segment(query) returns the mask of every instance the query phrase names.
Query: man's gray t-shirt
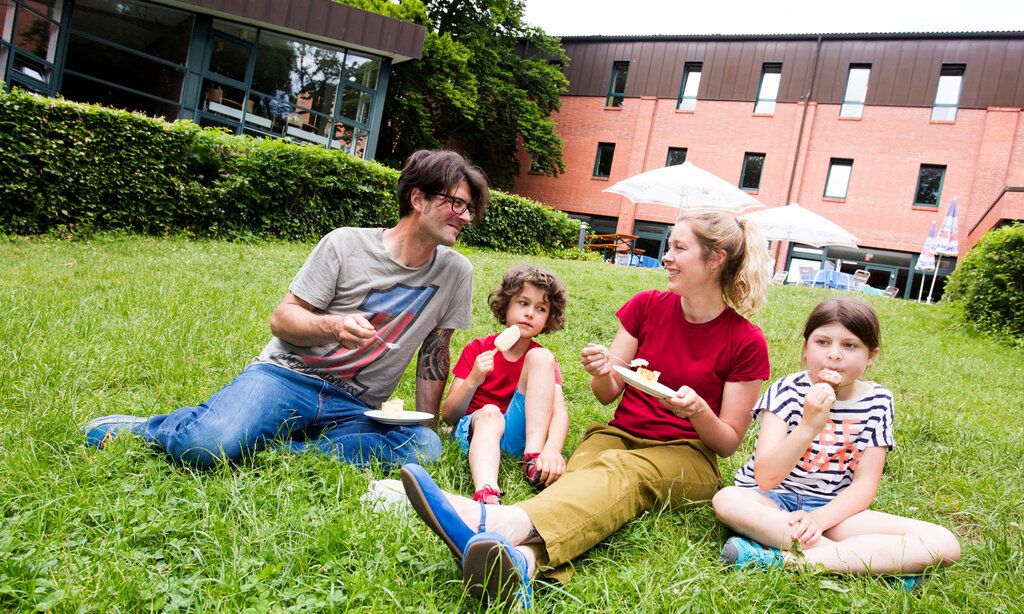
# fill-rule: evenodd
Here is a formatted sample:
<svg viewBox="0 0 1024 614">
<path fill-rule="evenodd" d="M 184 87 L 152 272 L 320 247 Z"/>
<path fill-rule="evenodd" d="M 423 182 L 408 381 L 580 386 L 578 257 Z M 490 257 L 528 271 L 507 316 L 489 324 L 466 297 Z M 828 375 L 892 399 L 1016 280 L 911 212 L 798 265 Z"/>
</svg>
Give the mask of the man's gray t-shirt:
<svg viewBox="0 0 1024 614">
<path fill-rule="evenodd" d="M 392 351 L 376 338 L 362 348 L 347 350 L 338 343 L 312 347 L 297 347 L 274 336 L 256 360 L 275 364 L 323 379 L 355 396 L 369 407 L 376 408 L 392 394 L 406 368 L 429 333 L 435 329 L 464 329 L 470 326 L 472 287 L 472 266 L 464 256 L 441 245 L 426 264 L 417 268 L 406 267 L 394 261 L 383 244 L 383 229 L 349 228 L 337 228 L 324 237 L 309 256 L 289 287 L 292 294 L 313 305 L 317 313 L 336 315 L 358 313 L 367 318 L 383 339 L 400 346 Z"/>
</svg>

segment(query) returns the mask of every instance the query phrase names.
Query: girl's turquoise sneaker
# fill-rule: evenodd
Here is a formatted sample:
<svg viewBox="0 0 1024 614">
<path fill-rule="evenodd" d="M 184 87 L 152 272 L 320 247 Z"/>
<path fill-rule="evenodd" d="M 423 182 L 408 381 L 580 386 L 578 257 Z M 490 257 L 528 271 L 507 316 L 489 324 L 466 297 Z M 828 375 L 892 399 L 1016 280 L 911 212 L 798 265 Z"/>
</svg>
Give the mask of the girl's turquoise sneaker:
<svg viewBox="0 0 1024 614">
<path fill-rule="evenodd" d="M 724 545 L 720 557 L 723 564 L 739 569 L 751 567 L 762 569 L 784 566 L 784 557 L 779 549 L 766 547 L 749 539 L 737 536 L 728 539 Z"/>
</svg>

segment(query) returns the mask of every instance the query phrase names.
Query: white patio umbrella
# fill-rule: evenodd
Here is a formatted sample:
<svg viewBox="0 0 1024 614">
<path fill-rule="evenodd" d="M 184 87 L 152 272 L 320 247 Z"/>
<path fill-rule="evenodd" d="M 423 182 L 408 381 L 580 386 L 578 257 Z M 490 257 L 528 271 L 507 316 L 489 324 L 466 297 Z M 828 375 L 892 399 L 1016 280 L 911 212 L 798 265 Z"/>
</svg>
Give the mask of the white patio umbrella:
<svg viewBox="0 0 1024 614">
<path fill-rule="evenodd" d="M 935 271 L 937 263 L 933 249 L 935 238 L 935 234 L 936 226 L 934 221 L 932 221 L 929 232 L 923 246 L 917 262 L 915 266 L 915 270 L 925 273 Z M 922 301 L 923 291 L 923 286 L 925 285 L 926 275 L 922 275 L 921 283 L 919 289 L 919 296 L 918 301 Z"/>
<path fill-rule="evenodd" d="M 789 241 L 819 247 L 829 245 L 857 247 L 857 238 L 845 229 L 824 217 L 802 207 L 795 202 L 787 206 L 774 207 L 742 215 L 743 219 L 755 222 L 761 228 L 767 239 L 774 241 Z"/>
<path fill-rule="evenodd" d="M 932 251 L 938 258 L 926 302 L 931 303 L 932 296 L 942 256 L 956 256 L 959 250 L 958 243 L 957 198 L 954 197 L 939 229 L 938 234 L 930 243 L 926 243 L 926 247 Z"/>
<path fill-rule="evenodd" d="M 681 210 L 692 209 L 719 210 L 738 213 L 750 208 L 765 206 L 750 195 L 734 185 L 709 172 L 688 162 L 682 164 L 654 169 L 617 182 L 603 191 L 621 195 L 633 202 L 667 205 Z"/>
</svg>

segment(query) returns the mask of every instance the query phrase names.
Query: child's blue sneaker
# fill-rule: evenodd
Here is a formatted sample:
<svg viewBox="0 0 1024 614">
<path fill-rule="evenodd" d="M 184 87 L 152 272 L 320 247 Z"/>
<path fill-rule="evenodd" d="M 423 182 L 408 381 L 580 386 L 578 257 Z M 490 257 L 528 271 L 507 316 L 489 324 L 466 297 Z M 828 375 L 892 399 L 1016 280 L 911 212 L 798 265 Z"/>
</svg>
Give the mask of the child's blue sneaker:
<svg viewBox="0 0 1024 614">
<path fill-rule="evenodd" d="M 527 610 L 532 607 L 532 585 L 526 557 L 508 542 L 504 536 L 494 532 L 483 532 L 470 538 L 466 546 L 463 567 L 463 580 L 470 594 L 480 598 L 486 595 L 489 603 L 502 605 L 506 607 L 517 606 Z"/>
<path fill-rule="evenodd" d="M 123 433 L 130 433 L 141 436 L 145 429 L 145 424 L 149 418 L 127 415 L 109 415 L 94 419 L 84 425 L 82 429 L 86 436 L 86 445 L 101 449 L 107 446 L 118 436 Z"/>
<path fill-rule="evenodd" d="M 923 575 L 898 575 L 896 576 L 886 576 L 885 580 L 895 587 L 896 587 L 907 593 L 912 593 L 922 585 L 924 581 Z"/>
<path fill-rule="evenodd" d="M 723 546 L 720 559 L 723 564 L 740 569 L 750 567 L 765 569 L 773 567 L 784 567 L 783 555 L 779 549 L 766 547 L 754 541 L 741 537 L 730 537 Z"/>
</svg>

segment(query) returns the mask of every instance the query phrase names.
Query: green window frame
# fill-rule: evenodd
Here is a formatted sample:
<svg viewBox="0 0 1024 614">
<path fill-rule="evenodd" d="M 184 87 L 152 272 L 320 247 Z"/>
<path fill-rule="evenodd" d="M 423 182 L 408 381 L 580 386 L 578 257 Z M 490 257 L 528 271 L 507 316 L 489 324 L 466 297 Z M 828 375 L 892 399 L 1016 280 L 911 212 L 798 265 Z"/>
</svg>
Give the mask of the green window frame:
<svg viewBox="0 0 1024 614">
<path fill-rule="evenodd" d="M 671 166 L 683 164 L 685 162 L 687 153 L 687 148 L 675 147 L 669 147 L 667 153 L 666 162 L 665 166 Z"/>
<path fill-rule="evenodd" d="M 611 76 L 606 104 L 607 107 L 622 107 L 624 102 L 626 84 L 628 76 L 628 72 L 629 62 L 621 61 L 613 62 Z"/>
<path fill-rule="evenodd" d="M 681 82 L 680 91 L 677 103 L 677 110 L 694 111 L 697 103 L 697 94 L 700 82 L 702 70 L 702 63 L 698 62 L 687 62 L 684 66 L 683 76 Z"/>
<path fill-rule="evenodd" d="M 844 199 L 847 197 L 849 185 L 852 173 L 853 159 L 831 158 L 824 189 L 823 196 L 827 198 L 835 198 Z"/>
<path fill-rule="evenodd" d="M 763 153 L 756 153 L 746 152 L 744 156 L 739 187 L 744 190 L 753 191 L 758 191 L 763 171 L 766 155 Z"/>
<path fill-rule="evenodd" d="M 88 1 L 79 0 L 75 5 L 68 28 L 67 54 L 62 73 L 61 94 L 73 100 L 104 105 L 163 117 L 170 122 L 180 118 L 182 97 L 188 77 L 188 56 L 196 25 L 196 16 L 187 11 L 136 0 L 122 0 L 118 6 L 127 14 L 135 14 L 135 21 L 151 37 L 149 41 L 158 52 L 141 46 L 129 46 L 135 39 L 130 28 L 120 36 L 107 34 L 120 24 L 117 10 L 106 16 L 107 3 L 100 0 Z M 147 26 L 154 23 L 167 26 L 169 30 L 161 31 Z"/>
<path fill-rule="evenodd" d="M 593 173 L 593 177 L 598 177 L 605 178 L 609 177 L 613 160 L 615 147 L 615 143 L 609 143 L 599 142 L 597 149 Z"/>
<path fill-rule="evenodd" d="M 200 106 L 196 109 L 194 120 L 203 125 L 219 125 L 237 133 L 260 137 L 281 138 L 345 151 L 357 157 L 366 158 L 372 154 L 375 144 L 374 126 L 379 126 L 379 110 L 389 77 L 389 66 L 382 58 L 347 48 L 293 37 L 288 34 L 215 19 L 203 65 Z M 261 64 L 277 49 L 295 53 L 300 57 L 324 57 L 324 65 L 312 67 L 324 76 L 319 89 L 312 87 L 308 90 L 272 92 L 266 74 L 260 71 Z M 239 47 L 248 45 L 250 56 L 241 81 L 216 72 L 211 62 L 214 44 L 219 41 Z M 230 110 L 219 100 L 231 90 L 231 101 L 242 103 L 237 110 Z M 245 35 L 233 34 L 237 30 Z"/>
<path fill-rule="evenodd" d="M 0 78 L 8 90 L 12 85 L 47 96 L 52 96 L 56 91 L 59 80 L 59 56 L 67 11 L 65 0 L 53 0 L 49 2 L 24 2 L 20 0 L 6 0 L 2 23 L 0 23 Z"/>
<path fill-rule="evenodd" d="M 925 207 L 932 207 L 937 209 L 941 200 L 941 195 L 946 169 L 945 165 L 922 164 L 920 168 L 914 200 L 914 206 Z"/>
<path fill-rule="evenodd" d="M 758 114 L 769 115 L 774 114 L 778 92 L 781 81 L 781 77 L 782 63 L 777 63 L 767 62 L 763 64 L 758 88 L 758 92 L 753 113 Z"/>
<path fill-rule="evenodd" d="M 840 117 L 849 118 L 862 118 L 871 69 L 871 64 L 864 64 L 852 63 L 849 68 L 844 98 L 840 111 Z"/>
<path fill-rule="evenodd" d="M 936 96 L 931 115 L 931 121 L 955 121 L 957 113 L 965 68 L 965 64 L 943 64 L 940 71 L 940 75 L 936 90 Z"/>
</svg>

